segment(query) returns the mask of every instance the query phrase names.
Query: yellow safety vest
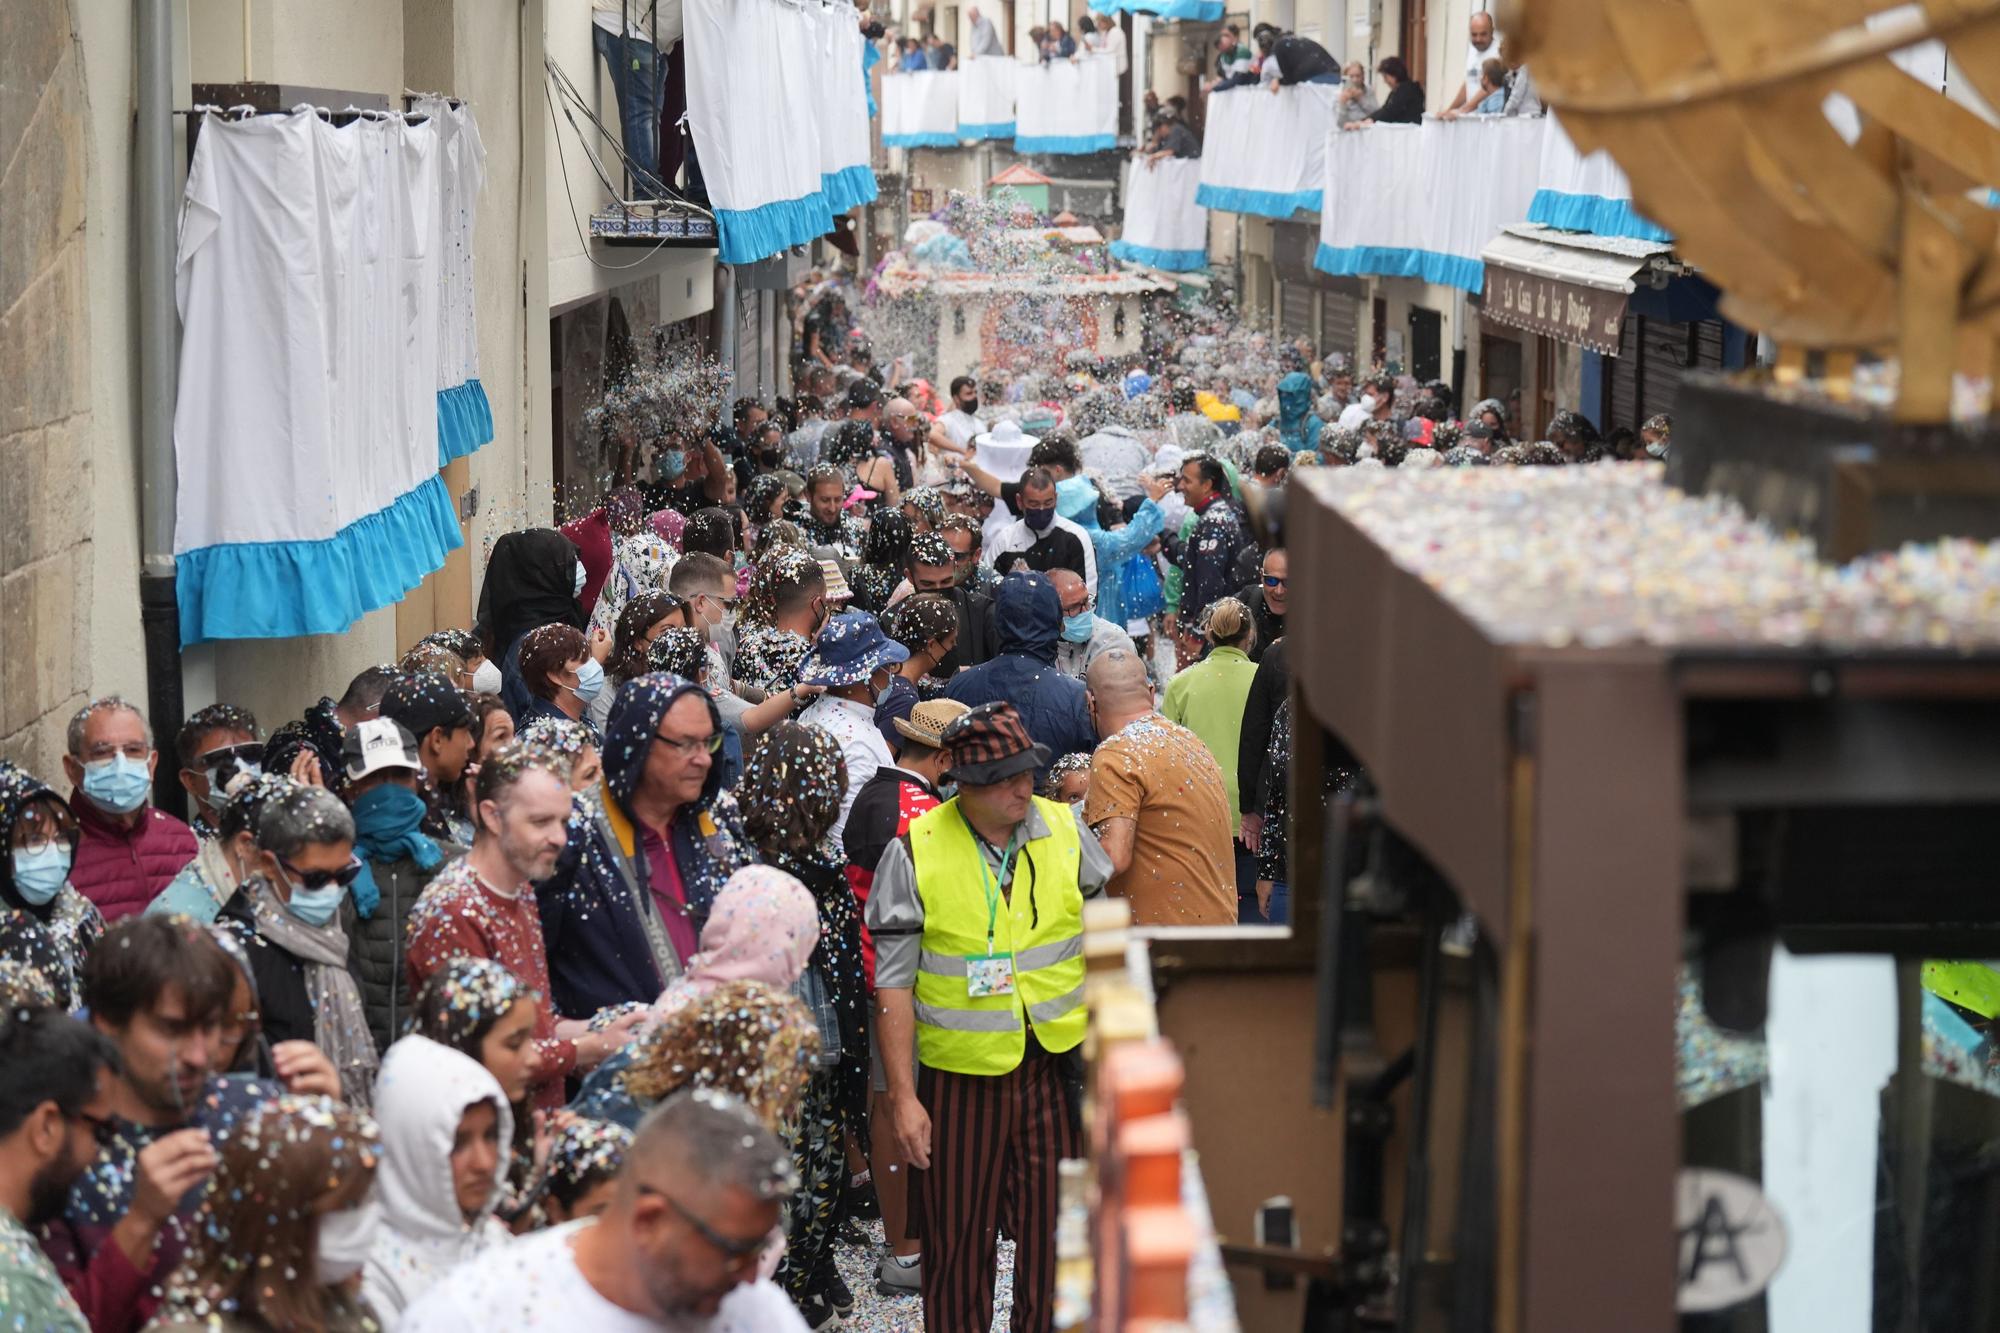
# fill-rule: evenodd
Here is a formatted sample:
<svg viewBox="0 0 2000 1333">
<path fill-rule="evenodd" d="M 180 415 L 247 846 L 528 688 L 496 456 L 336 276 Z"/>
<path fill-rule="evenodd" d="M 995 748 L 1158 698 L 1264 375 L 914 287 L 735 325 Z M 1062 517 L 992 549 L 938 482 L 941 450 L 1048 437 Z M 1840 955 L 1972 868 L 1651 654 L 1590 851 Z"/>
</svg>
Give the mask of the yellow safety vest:
<svg viewBox="0 0 2000 1333">
<path fill-rule="evenodd" d="M 919 1060 L 926 1066 L 959 1074 L 995 1076 L 1017 1069 L 1025 1052 L 1027 1016 L 1043 1049 L 1057 1053 L 1077 1047 L 1086 1033 L 1079 837 L 1072 810 L 1064 804 L 1033 798 L 1050 835 L 1025 841 L 1014 855 L 1012 883 L 992 917 L 992 953 L 1012 955 L 1015 988 L 1011 994 L 973 997 L 968 990 L 968 957 L 988 954 L 989 901 L 985 888 L 994 879 L 955 798 L 915 820 L 907 830 L 914 875 L 924 914 L 920 965 L 913 996 Z"/>
</svg>

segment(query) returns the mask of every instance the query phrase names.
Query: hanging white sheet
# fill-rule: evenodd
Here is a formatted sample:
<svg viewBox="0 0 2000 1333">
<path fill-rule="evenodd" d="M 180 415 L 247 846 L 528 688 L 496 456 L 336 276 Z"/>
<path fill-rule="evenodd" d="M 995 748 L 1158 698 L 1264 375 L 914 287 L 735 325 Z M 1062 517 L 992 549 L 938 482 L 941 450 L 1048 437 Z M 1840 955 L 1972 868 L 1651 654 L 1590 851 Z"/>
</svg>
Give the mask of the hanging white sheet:
<svg viewBox="0 0 2000 1333">
<path fill-rule="evenodd" d="M 953 70 L 885 74 L 883 81 L 883 145 L 890 147 L 956 146 L 958 139 L 959 72 Z"/>
<path fill-rule="evenodd" d="M 727 264 L 747 264 L 826 234 L 832 227 L 832 212 L 824 191 L 825 154 L 820 141 L 829 71 L 821 62 L 814 39 L 819 30 L 803 8 L 780 0 L 684 0 L 688 116 L 717 223 L 720 257 Z M 756 76 L 746 77 L 746 59 L 755 61 Z"/>
<path fill-rule="evenodd" d="M 958 103 L 956 135 L 961 140 L 1008 139 L 1016 135 L 1016 81 L 1021 65 L 1007 56 L 988 56 L 961 60 L 958 76 Z"/>
<path fill-rule="evenodd" d="M 1207 267 L 1208 211 L 1195 202 L 1202 160 L 1169 158 L 1150 163 L 1136 157 L 1127 163 L 1124 188 L 1124 213 L 1121 237 L 1109 246 L 1114 257 L 1174 272 L 1199 270 Z"/>
<path fill-rule="evenodd" d="M 182 642 L 339 632 L 366 613 L 401 598 L 461 543 L 455 508 L 438 474 L 444 260 L 439 122 L 363 118 L 338 129 L 310 111 L 231 122 L 210 116 L 202 125 L 189 172 L 180 226 L 176 289 L 183 330 L 174 431 L 178 480 L 175 545 Z"/>
<path fill-rule="evenodd" d="M 1546 117 L 1548 128 L 1542 143 L 1537 190 L 1526 220 L 1563 229 L 1657 241 L 1671 241 L 1670 233 L 1634 211 L 1629 180 L 1609 154 L 1601 150 L 1587 155 L 1580 154 L 1553 113 Z"/>
<path fill-rule="evenodd" d="M 1321 242 L 1314 261 L 1317 268 L 1339 275 L 1409 276 L 1479 294 L 1484 285 L 1483 249 L 1503 227 L 1524 221 L 1535 190 L 1546 118 L 1469 118 L 1456 121 L 1429 120 L 1420 125 L 1378 125 L 1363 131 L 1325 133 L 1325 191 L 1320 212 Z"/>
<path fill-rule="evenodd" d="M 1118 102 L 1115 62 L 1109 59 L 1079 59 L 1018 66 L 1015 93 L 1016 152 L 1073 155 L 1107 151 L 1116 146 Z"/>
<path fill-rule="evenodd" d="M 871 164 L 870 122 L 867 104 L 867 81 L 862 66 L 864 41 L 851 6 L 806 6 L 803 12 L 815 32 L 816 56 L 827 94 L 819 129 L 822 160 L 822 188 L 830 214 L 838 215 L 876 199 L 878 191 Z"/>
<path fill-rule="evenodd" d="M 1235 87 L 1211 93 L 1207 105 L 1199 203 L 1208 208 L 1282 219 L 1319 208 L 1325 176 L 1326 132 L 1332 127 L 1337 84 L 1303 83 L 1281 88 L 1275 95 L 1263 84 Z"/>
<path fill-rule="evenodd" d="M 422 97 L 413 102 L 413 111 L 431 118 L 437 127 L 441 199 L 438 217 L 438 252 L 441 273 L 437 391 L 439 466 L 475 451 L 494 437 L 490 405 L 479 377 L 473 258 L 477 200 L 483 188 L 485 152 L 472 108 L 440 97 Z"/>
</svg>

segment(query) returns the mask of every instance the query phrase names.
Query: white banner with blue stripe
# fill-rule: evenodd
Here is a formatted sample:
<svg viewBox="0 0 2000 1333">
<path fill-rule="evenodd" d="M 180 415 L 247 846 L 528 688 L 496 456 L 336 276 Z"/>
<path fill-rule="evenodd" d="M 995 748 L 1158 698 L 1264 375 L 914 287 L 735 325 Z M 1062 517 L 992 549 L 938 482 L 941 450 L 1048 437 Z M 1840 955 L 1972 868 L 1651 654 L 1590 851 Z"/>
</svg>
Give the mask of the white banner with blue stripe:
<svg viewBox="0 0 2000 1333">
<path fill-rule="evenodd" d="M 1138 14 L 1147 14 L 1170 19 L 1184 19 L 1200 22 L 1217 22 L 1222 19 L 1225 8 L 1224 0 L 1090 0 L 1089 7 L 1093 12 L 1113 14 L 1123 11 Z"/>
<path fill-rule="evenodd" d="M 1208 208 L 1282 219 L 1319 208 L 1325 177 L 1326 131 L 1332 127 L 1338 84 L 1302 83 L 1272 92 L 1267 84 L 1242 85 L 1213 92 L 1208 99 L 1198 202 Z"/>
<path fill-rule="evenodd" d="M 1669 232 L 1634 211 L 1629 180 L 1607 152 L 1579 153 L 1553 113 L 1547 117 L 1548 128 L 1542 143 L 1538 175 L 1539 187 L 1530 206 L 1527 221 L 1569 230 L 1663 242 L 1671 240 Z"/>
<path fill-rule="evenodd" d="M 957 137 L 962 140 L 1010 139 L 1016 135 L 1016 73 L 1023 67 L 1007 56 L 988 56 L 982 58 L 962 59 L 957 73 L 958 87 Z"/>
<path fill-rule="evenodd" d="M 1409 276 L 1479 294 L 1484 285 L 1483 249 L 1503 227 L 1524 221 L 1536 190 L 1545 118 L 1471 117 L 1454 121 L 1428 120 L 1420 125 L 1378 125 L 1359 131 L 1328 131 L 1325 135 L 1325 184 L 1320 211 L 1321 241 L 1314 266 L 1337 275 Z"/>
<path fill-rule="evenodd" d="M 462 543 L 455 508 L 440 476 L 441 377 L 462 373 L 469 327 L 444 337 L 446 239 L 440 117 L 364 116 L 340 127 L 305 109 L 233 122 L 209 115 L 201 124 L 186 185 L 179 235 L 175 294 L 183 328 L 174 429 L 177 474 L 175 548 L 182 643 L 332 633 L 403 597 Z"/>
<path fill-rule="evenodd" d="M 1017 152 L 1076 155 L 1111 150 L 1117 143 L 1118 95 L 1115 61 L 1108 57 L 1053 60 L 1043 64 L 1020 67 L 1017 73 L 1015 147 Z"/>
<path fill-rule="evenodd" d="M 959 73 L 955 71 L 926 71 L 885 73 L 882 82 L 883 144 L 888 147 L 906 148 L 956 146 L 959 140 Z"/>
<path fill-rule="evenodd" d="M 807 6 L 804 11 L 809 22 L 817 26 L 816 37 L 827 97 L 818 125 L 822 162 L 822 187 L 830 214 L 838 215 L 878 198 L 878 189 L 871 163 L 871 126 L 867 103 L 867 76 L 863 68 L 864 39 L 852 10 L 844 6 Z"/>
<path fill-rule="evenodd" d="M 1183 272 L 1207 268 L 1208 212 L 1196 202 L 1201 166 L 1200 158 L 1168 158 L 1153 162 L 1135 156 L 1127 165 L 1124 188 L 1124 213 L 1121 236 L 1109 246 L 1114 257 L 1168 271 Z"/>
</svg>

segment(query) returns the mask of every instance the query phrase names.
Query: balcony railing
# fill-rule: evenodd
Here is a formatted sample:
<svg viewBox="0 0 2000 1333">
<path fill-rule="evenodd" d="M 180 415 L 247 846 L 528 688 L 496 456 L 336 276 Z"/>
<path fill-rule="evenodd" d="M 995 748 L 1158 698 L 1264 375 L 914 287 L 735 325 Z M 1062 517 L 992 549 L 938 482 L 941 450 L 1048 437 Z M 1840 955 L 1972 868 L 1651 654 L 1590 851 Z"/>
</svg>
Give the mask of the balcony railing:
<svg viewBox="0 0 2000 1333">
<path fill-rule="evenodd" d="M 1320 208 L 1325 181 L 1326 131 L 1333 123 L 1337 84 L 1301 83 L 1272 93 L 1266 84 L 1244 85 L 1215 91 L 1208 98 L 1200 183 L 1196 201 L 1206 208 L 1284 219 Z"/>
</svg>

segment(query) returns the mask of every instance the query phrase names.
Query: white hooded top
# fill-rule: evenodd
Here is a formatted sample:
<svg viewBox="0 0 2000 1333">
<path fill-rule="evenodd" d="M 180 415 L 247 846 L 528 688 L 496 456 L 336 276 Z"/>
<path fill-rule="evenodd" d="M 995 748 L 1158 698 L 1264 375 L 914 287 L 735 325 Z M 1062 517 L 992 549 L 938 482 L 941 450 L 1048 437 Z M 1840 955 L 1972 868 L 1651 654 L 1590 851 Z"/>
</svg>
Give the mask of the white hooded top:
<svg viewBox="0 0 2000 1333">
<path fill-rule="evenodd" d="M 381 1129 L 382 1151 L 373 1191 L 382 1213 L 374 1244 L 363 1271 L 363 1295 L 388 1328 L 395 1328 L 403 1311 L 460 1262 L 509 1239 L 508 1231 L 493 1215 L 509 1163 L 514 1118 L 496 1078 L 476 1060 L 423 1036 L 409 1035 L 394 1043 L 384 1055 L 377 1082 L 374 1113 Z M 494 1189 L 478 1221 L 467 1224 L 457 1203 L 449 1157 L 464 1112 L 483 1100 L 495 1104 L 499 1140 Z"/>
</svg>

